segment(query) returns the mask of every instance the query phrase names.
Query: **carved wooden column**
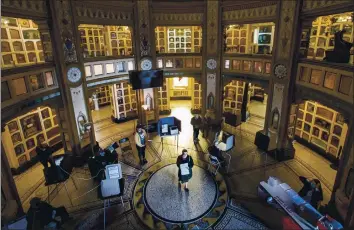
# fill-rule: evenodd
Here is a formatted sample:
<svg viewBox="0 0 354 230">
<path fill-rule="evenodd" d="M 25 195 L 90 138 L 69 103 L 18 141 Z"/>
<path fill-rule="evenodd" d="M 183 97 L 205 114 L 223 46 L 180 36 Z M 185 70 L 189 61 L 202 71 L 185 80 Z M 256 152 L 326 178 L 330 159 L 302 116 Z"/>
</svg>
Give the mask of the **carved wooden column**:
<svg viewBox="0 0 354 230">
<path fill-rule="evenodd" d="M 204 94 L 203 95 L 203 102 L 202 113 L 205 114 L 206 110 L 215 113 L 217 119 L 221 119 L 222 109 L 222 89 L 223 87 L 221 83 L 221 65 L 222 39 L 221 16 L 221 12 L 220 1 L 208 0 L 203 31 L 204 38 L 203 43 L 203 60 L 204 64 L 203 66 L 202 85 Z"/>
<path fill-rule="evenodd" d="M 153 26 L 152 25 L 151 0 L 137 0 L 134 15 L 135 34 L 135 46 L 136 58 L 137 66 L 138 70 L 146 70 L 155 69 L 156 67 L 155 35 Z M 158 92 L 156 88 L 151 88 L 149 89 L 137 90 L 137 96 L 138 98 L 137 103 L 139 118 L 139 122 L 145 125 L 147 121 L 152 122 L 159 120 L 159 114 L 158 101 L 157 94 Z M 150 104 L 148 111 L 144 111 L 141 105 L 145 105 Z"/>
<path fill-rule="evenodd" d="M 72 0 L 50 0 L 49 3 L 52 22 L 52 38 L 55 55 L 54 58 L 57 68 L 58 83 L 60 88 L 64 106 L 65 107 L 59 110 L 59 114 L 60 120 L 64 134 L 64 145 L 65 149 L 79 155 L 83 152 L 84 148 L 89 146 L 91 140 L 95 144 L 95 139 L 92 124 L 90 131 L 88 124 L 91 120 L 90 111 L 88 108 L 88 101 L 85 77 L 83 57 L 79 49 L 78 29 L 73 17 L 75 10 L 73 7 Z"/>
<path fill-rule="evenodd" d="M 270 139 L 269 145 L 267 150 L 277 150 L 280 159 L 293 158 L 294 152 L 292 146 L 287 137 L 287 131 L 289 115 L 291 105 L 296 68 L 295 63 L 296 59 L 295 54 L 295 50 L 298 46 L 298 42 L 300 38 L 299 21 L 299 14 L 302 1 L 294 1 L 286 0 L 277 2 L 277 17 L 275 33 L 273 56 L 272 60 L 273 70 L 270 78 L 268 99 L 265 122 L 264 130 L 257 133 L 256 140 L 258 147 L 262 146 L 261 135 L 267 135 Z"/>
</svg>

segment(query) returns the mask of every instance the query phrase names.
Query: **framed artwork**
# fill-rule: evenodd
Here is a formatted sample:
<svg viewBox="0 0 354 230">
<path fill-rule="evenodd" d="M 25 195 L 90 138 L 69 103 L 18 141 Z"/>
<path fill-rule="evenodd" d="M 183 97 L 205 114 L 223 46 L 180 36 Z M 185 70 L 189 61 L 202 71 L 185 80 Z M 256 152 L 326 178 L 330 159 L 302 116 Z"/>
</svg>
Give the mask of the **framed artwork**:
<svg viewBox="0 0 354 230">
<path fill-rule="evenodd" d="M 26 141 L 26 146 L 28 150 L 33 148 L 34 146 L 35 148 L 35 142 L 33 138 L 30 139 Z"/>
<path fill-rule="evenodd" d="M 19 132 L 16 133 L 11 136 L 11 137 L 13 144 L 15 144 L 22 141 L 22 140 L 21 136 Z"/>
<path fill-rule="evenodd" d="M 32 114 L 21 119 L 20 121 L 22 128 L 23 133 L 25 137 L 26 138 L 27 138 L 38 133 L 42 131 L 42 127 L 41 126 L 39 116 L 37 112 L 36 114 Z"/>
<path fill-rule="evenodd" d="M 42 117 L 44 119 L 48 118 L 50 116 L 49 111 L 49 109 L 47 108 L 41 111 Z"/>
<path fill-rule="evenodd" d="M 10 133 L 12 133 L 19 130 L 19 128 L 17 122 L 18 121 L 13 121 L 9 123 L 8 122 L 8 126 Z"/>
<path fill-rule="evenodd" d="M 18 145 L 14 148 L 15 152 L 15 153 L 17 156 L 22 154 L 23 152 L 24 154 L 24 148 L 23 144 L 20 144 Z"/>
</svg>

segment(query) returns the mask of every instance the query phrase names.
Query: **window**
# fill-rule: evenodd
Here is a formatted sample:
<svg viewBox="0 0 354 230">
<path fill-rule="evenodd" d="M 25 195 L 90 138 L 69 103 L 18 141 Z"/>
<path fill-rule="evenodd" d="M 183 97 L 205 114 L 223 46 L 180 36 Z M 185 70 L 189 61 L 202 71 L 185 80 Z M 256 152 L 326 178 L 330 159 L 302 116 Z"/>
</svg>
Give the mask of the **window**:
<svg viewBox="0 0 354 230">
<path fill-rule="evenodd" d="M 118 70 L 118 72 L 126 72 L 125 67 L 125 62 L 118 62 L 117 66 Z"/>
<path fill-rule="evenodd" d="M 158 59 L 157 64 L 158 68 L 163 68 L 163 60 L 162 59 Z"/>
<path fill-rule="evenodd" d="M 18 96 L 24 94 L 28 93 L 27 92 L 27 90 L 24 77 L 20 78 L 12 80 L 12 84 L 15 90 L 15 95 Z"/>
<path fill-rule="evenodd" d="M 345 195 L 349 198 L 353 189 L 354 189 L 354 168 L 351 168 L 349 171 L 347 179 L 345 186 Z"/>
<path fill-rule="evenodd" d="M 51 71 L 45 73 L 47 86 L 50 87 L 54 85 L 54 81 L 53 76 Z"/>
<path fill-rule="evenodd" d="M 98 65 L 94 65 L 94 73 L 97 77 L 97 75 L 102 75 L 103 73 L 103 68 L 101 64 L 96 64 Z"/>
<path fill-rule="evenodd" d="M 2 102 L 7 100 L 11 99 L 11 96 L 7 81 L 3 81 L 5 82 L 1 82 L 1 100 Z"/>
<path fill-rule="evenodd" d="M 350 91 L 352 87 L 353 82 L 352 78 L 348 76 L 343 75 L 342 74 L 339 88 L 339 92 L 344 94 L 349 95 Z"/>
<path fill-rule="evenodd" d="M 310 83 L 317 85 L 319 85 L 321 80 L 322 72 L 321 70 L 314 70 L 314 68 L 311 72 L 310 81 Z"/>
<path fill-rule="evenodd" d="M 188 86 L 188 78 L 186 77 L 178 78 L 180 77 L 176 77 L 174 78 L 173 79 L 173 88 L 187 88 Z"/>
<path fill-rule="evenodd" d="M 91 70 L 91 66 L 85 66 L 85 73 L 86 77 L 91 77 L 92 75 Z"/>
<path fill-rule="evenodd" d="M 44 88 L 45 86 L 43 76 L 41 72 L 40 74 L 32 75 L 29 76 L 29 79 L 32 91 L 36 91 Z"/>
<path fill-rule="evenodd" d="M 106 72 L 107 74 L 114 73 L 115 72 L 113 63 L 109 64 L 106 64 Z"/>
<path fill-rule="evenodd" d="M 225 60 L 225 69 L 230 69 L 230 60 Z"/>
<path fill-rule="evenodd" d="M 335 73 L 327 72 L 326 73 L 324 81 L 324 87 L 330 89 L 334 89 L 335 83 L 336 75 Z"/>
<path fill-rule="evenodd" d="M 133 63 L 134 62 L 130 61 L 128 63 L 128 69 L 129 71 L 134 69 Z"/>
</svg>

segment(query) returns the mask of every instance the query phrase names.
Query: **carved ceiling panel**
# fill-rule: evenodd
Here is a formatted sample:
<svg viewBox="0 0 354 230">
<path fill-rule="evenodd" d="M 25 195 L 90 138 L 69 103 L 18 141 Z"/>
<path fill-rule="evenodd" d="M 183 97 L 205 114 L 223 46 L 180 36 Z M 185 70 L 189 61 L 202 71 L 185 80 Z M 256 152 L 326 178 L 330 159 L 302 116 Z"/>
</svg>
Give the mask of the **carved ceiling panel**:
<svg viewBox="0 0 354 230">
<path fill-rule="evenodd" d="M 261 18 L 276 17 L 276 5 L 268 5 L 268 6 L 253 8 L 236 10 L 228 11 L 224 11 L 222 17 L 223 21 L 245 20 L 252 19 Z"/>
</svg>

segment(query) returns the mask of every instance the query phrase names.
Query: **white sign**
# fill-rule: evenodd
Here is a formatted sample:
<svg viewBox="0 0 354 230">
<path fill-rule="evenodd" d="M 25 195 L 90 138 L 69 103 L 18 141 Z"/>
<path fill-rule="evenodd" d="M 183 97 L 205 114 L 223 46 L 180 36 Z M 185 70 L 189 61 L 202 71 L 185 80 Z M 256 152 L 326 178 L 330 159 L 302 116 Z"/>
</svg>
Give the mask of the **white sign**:
<svg viewBox="0 0 354 230">
<path fill-rule="evenodd" d="M 88 123 L 88 118 L 85 100 L 84 97 L 83 88 L 81 84 L 79 87 L 74 88 L 70 88 L 73 106 L 76 122 L 79 137 L 82 139 L 85 132 L 84 124 Z"/>
</svg>

